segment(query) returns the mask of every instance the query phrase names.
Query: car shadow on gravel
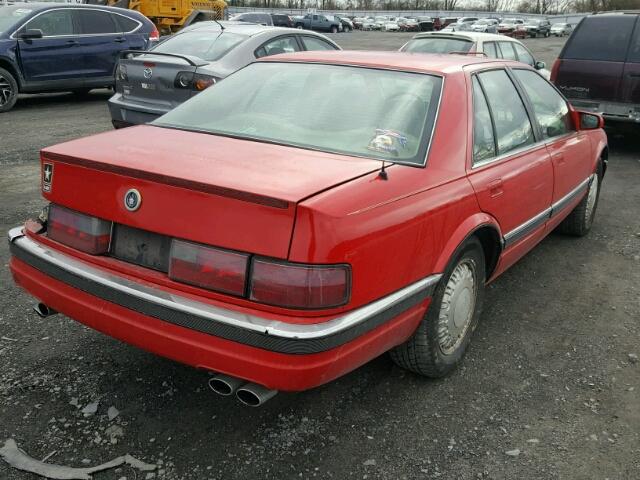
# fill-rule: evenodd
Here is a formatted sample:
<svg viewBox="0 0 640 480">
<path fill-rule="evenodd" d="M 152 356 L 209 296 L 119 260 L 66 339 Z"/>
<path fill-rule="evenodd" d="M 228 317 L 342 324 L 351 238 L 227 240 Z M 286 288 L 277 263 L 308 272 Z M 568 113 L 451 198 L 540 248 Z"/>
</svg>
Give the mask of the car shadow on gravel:
<svg viewBox="0 0 640 480">
<path fill-rule="evenodd" d="M 68 104 L 69 102 L 80 103 L 88 103 L 105 102 L 113 95 L 113 91 L 109 89 L 96 89 L 84 94 L 77 94 L 70 92 L 65 92 L 41 94 L 21 94 L 16 104 L 12 110 L 24 110 L 38 108 L 42 108 L 48 106 L 54 106 L 57 104 Z"/>
</svg>

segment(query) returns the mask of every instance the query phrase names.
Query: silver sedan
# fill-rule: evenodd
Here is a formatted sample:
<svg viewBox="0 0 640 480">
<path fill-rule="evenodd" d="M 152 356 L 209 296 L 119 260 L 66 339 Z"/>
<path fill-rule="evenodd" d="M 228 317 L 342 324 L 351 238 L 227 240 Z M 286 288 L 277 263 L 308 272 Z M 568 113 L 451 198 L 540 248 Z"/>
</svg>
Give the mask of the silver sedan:
<svg viewBox="0 0 640 480">
<path fill-rule="evenodd" d="M 264 56 L 307 50 L 340 50 L 339 46 L 325 36 L 311 31 L 265 26 L 240 22 L 201 22 L 190 27 L 160 43 L 148 53 L 128 52 L 116 68 L 116 93 L 109 99 L 109 107 L 114 127 L 119 128 L 151 121 L 160 116 L 239 69 Z"/>
</svg>

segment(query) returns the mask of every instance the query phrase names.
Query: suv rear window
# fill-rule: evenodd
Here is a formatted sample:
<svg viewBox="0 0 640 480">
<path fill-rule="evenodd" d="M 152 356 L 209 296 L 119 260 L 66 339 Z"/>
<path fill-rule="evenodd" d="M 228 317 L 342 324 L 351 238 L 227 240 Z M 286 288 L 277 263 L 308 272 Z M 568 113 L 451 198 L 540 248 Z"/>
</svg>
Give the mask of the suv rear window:
<svg viewBox="0 0 640 480">
<path fill-rule="evenodd" d="M 560 58 L 566 59 L 608 61 L 614 61 L 621 62 L 625 60 L 632 32 L 638 17 L 634 15 L 604 15 L 585 18 L 576 28 Z"/>
</svg>

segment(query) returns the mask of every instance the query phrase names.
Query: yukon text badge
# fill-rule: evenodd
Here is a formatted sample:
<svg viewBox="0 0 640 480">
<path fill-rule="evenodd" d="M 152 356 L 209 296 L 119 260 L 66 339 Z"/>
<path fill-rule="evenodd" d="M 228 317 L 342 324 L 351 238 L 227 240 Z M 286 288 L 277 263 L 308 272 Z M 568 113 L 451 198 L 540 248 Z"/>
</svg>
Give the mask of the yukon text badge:
<svg viewBox="0 0 640 480">
<path fill-rule="evenodd" d="M 49 163 L 43 163 L 42 176 L 42 190 L 45 192 L 51 192 L 53 179 L 53 164 Z"/>
<path fill-rule="evenodd" d="M 142 199 L 140 193 L 135 189 L 131 189 L 126 192 L 124 199 L 124 205 L 127 210 L 132 212 L 137 210 L 140 207 Z"/>
</svg>

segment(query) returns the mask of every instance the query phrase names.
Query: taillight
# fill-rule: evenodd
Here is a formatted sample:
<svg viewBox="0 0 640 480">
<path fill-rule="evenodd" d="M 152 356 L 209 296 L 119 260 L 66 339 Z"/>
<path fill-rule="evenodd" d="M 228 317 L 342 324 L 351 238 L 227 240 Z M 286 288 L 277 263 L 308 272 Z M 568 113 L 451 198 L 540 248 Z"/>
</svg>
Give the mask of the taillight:
<svg viewBox="0 0 640 480">
<path fill-rule="evenodd" d="M 191 89 L 195 91 L 201 91 L 216 83 L 217 79 L 215 77 L 207 75 L 184 71 L 178 73 L 174 81 L 174 85 L 176 88 L 187 89 Z"/>
<path fill-rule="evenodd" d="M 159 41 L 160 36 L 157 28 L 154 24 L 153 29 L 150 33 L 149 38 L 150 41 Z"/>
<path fill-rule="evenodd" d="M 126 65 L 119 63 L 116 68 L 116 81 L 128 81 L 127 69 Z"/>
<path fill-rule="evenodd" d="M 251 271 L 250 299 L 258 302 L 282 307 L 311 309 L 335 307 L 346 304 L 349 298 L 350 282 L 350 268 L 345 265 L 304 265 L 274 262 L 262 259 L 254 259 Z"/>
<path fill-rule="evenodd" d="M 245 294 L 246 275 L 249 255 L 237 253 L 174 239 L 172 243 L 168 275 L 171 279 L 196 286 L 225 293 L 241 296 Z"/>
<path fill-rule="evenodd" d="M 561 60 L 557 58 L 554 62 L 550 75 L 550 79 L 554 84 L 557 78 L 558 72 L 560 66 Z"/>
<path fill-rule="evenodd" d="M 63 244 L 90 254 L 96 255 L 106 253 L 109 249 L 111 229 L 112 223 L 111 222 L 77 212 L 55 204 L 51 204 L 49 208 L 47 227 L 47 233 L 50 238 Z"/>
</svg>

